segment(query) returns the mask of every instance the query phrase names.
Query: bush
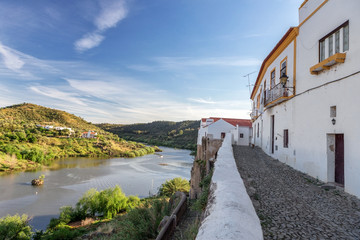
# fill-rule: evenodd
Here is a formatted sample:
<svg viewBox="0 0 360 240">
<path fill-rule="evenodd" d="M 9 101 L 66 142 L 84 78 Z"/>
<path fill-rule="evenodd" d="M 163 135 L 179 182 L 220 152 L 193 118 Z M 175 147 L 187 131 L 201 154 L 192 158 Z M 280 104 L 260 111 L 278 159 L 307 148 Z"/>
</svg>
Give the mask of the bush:
<svg viewBox="0 0 360 240">
<path fill-rule="evenodd" d="M 110 219 L 120 212 L 125 211 L 133 206 L 135 206 L 138 201 L 135 196 L 130 199 L 127 198 L 118 185 L 113 188 L 109 188 L 99 192 L 95 189 L 91 189 L 85 193 L 81 199 L 78 202 L 76 206 L 76 212 L 81 213 L 85 216 L 89 216 L 93 217 L 97 214 L 102 215 L 106 218 Z M 131 206 L 128 206 L 128 203 L 131 203 Z"/>
<path fill-rule="evenodd" d="M 139 206 L 140 202 L 140 199 L 136 196 L 129 196 L 127 202 L 127 208 L 126 210 L 128 211 L 138 206 Z"/>
<path fill-rule="evenodd" d="M 63 224 L 60 224 L 56 229 L 43 235 L 44 236 L 40 239 L 49 240 L 70 240 L 75 238 L 83 234 L 84 233 L 80 230 L 74 229 L 70 229 L 72 228 L 68 226 Z"/>
<path fill-rule="evenodd" d="M 6 217 L 0 218 L 0 238 L 1 240 L 10 239 L 15 239 L 24 240 L 31 239 L 32 231 L 31 233 L 31 228 L 28 224 L 28 216 L 24 214 L 24 215 L 20 216 L 17 214 L 13 216 L 7 215 Z"/>
<path fill-rule="evenodd" d="M 96 189 L 92 188 L 93 189 L 88 190 L 78 202 L 76 205 L 77 210 L 83 212 L 85 216 L 87 215 L 94 216 L 99 210 L 99 193 Z"/>
<path fill-rule="evenodd" d="M 188 193 L 190 189 L 190 185 L 188 180 L 179 177 L 171 180 L 167 180 L 166 182 L 162 184 L 159 190 L 159 194 L 162 196 L 166 196 L 170 197 L 172 195 L 176 192 L 179 191 L 183 192 Z"/>
</svg>

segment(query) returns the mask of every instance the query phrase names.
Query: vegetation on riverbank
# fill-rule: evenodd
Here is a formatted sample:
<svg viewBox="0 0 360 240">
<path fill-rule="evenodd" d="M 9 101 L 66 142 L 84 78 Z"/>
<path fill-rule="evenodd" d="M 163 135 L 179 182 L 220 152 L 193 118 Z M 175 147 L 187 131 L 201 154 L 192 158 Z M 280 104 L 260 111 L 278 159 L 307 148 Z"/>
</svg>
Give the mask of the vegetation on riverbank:
<svg viewBox="0 0 360 240">
<path fill-rule="evenodd" d="M 167 197 L 160 194 L 157 196 L 141 199 L 135 196 L 125 196 L 120 187 L 116 186 L 102 191 L 91 189 L 84 194 L 74 207 L 70 206 L 65 206 L 60 209 L 60 216 L 51 220 L 47 230 L 36 232 L 33 236 L 30 228 L 28 224 L 28 219 L 25 214 L 20 218 L 18 215 L 5 217 L 0 219 L 0 236 L 9 236 L 15 232 L 23 232 L 24 238 L 14 238 L 17 239 L 30 239 L 31 235 L 35 240 L 46 239 L 50 239 L 54 240 L 59 239 L 130 239 L 154 239 L 157 235 L 159 230 L 158 226 L 165 215 L 170 215 L 170 213 L 176 206 L 175 201 Z M 178 189 L 184 187 L 182 182 L 179 186 L 174 187 Z M 189 181 L 187 186 L 184 188 L 189 188 Z"/>
<path fill-rule="evenodd" d="M 124 139 L 139 142 L 143 142 L 148 144 L 164 146 L 176 148 L 188 149 L 192 150 L 196 150 L 196 146 L 197 136 L 198 130 L 200 123 L 199 121 L 184 121 L 180 122 L 162 121 L 156 121 L 151 123 L 133 124 L 129 125 L 113 124 L 97 124 L 97 126 L 105 130 L 115 134 Z"/>
<path fill-rule="evenodd" d="M 43 165 L 50 165 L 53 160 L 65 157 L 90 156 L 136 157 L 155 152 L 155 148 L 147 146 L 143 144 L 134 142 L 128 142 L 111 133 L 105 131 L 79 117 L 63 111 L 48 108 L 32 104 L 25 104 L 25 103 L 0 109 L 0 172 L 37 169 Z M 87 138 L 83 132 L 91 131 L 97 134 L 96 137 Z"/>
</svg>

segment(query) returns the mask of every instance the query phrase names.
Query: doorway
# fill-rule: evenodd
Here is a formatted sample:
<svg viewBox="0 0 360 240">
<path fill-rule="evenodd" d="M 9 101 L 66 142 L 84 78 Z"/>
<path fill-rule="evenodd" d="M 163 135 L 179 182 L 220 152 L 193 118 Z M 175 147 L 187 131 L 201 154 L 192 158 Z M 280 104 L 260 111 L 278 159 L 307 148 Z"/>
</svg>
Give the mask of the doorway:
<svg viewBox="0 0 360 240">
<path fill-rule="evenodd" d="M 328 170 L 328 182 L 334 182 L 339 184 L 344 185 L 344 151 L 344 134 L 328 134 L 327 137 L 327 148 Z"/>
<path fill-rule="evenodd" d="M 274 154 L 274 141 L 275 136 L 274 131 L 275 133 L 274 129 L 275 123 L 274 115 L 271 115 L 270 123 L 271 125 L 270 129 L 271 133 L 270 131 L 271 145 L 271 153 Z"/>
<path fill-rule="evenodd" d="M 335 182 L 343 185 L 344 183 L 344 135 L 342 134 L 335 134 Z"/>
</svg>

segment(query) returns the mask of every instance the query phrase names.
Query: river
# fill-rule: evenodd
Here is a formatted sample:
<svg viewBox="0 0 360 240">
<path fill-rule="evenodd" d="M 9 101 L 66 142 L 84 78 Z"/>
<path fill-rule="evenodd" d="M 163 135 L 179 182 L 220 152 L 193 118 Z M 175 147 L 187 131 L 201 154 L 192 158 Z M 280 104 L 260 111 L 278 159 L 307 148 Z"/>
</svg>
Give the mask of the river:
<svg viewBox="0 0 360 240">
<path fill-rule="evenodd" d="M 71 158 L 59 160 L 50 168 L 45 170 L 34 172 L 24 172 L 11 174 L 0 176 L 0 218 L 8 214 L 13 215 L 17 213 L 21 214 L 25 213 L 33 219 L 30 222 L 34 229 L 41 230 L 45 229 L 51 218 L 58 217 L 60 206 L 70 205 L 74 206 L 77 201 L 88 189 L 93 188 L 101 190 L 119 185 L 126 195 L 136 195 L 142 198 L 156 193 L 159 187 L 165 180 L 180 177 L 190 179 L 190 171 L 193 161 L 193 157 L 189 155 L 191 151 L 185 150 L 162 147 L 163 152 L 135 158 L 113 158 L 109 159 L 89 158 Z M 33 178 L 38 178 L 41 174 L 45 175 L 44 186 L 33 187 L 30 182 Z"/>
</svg>

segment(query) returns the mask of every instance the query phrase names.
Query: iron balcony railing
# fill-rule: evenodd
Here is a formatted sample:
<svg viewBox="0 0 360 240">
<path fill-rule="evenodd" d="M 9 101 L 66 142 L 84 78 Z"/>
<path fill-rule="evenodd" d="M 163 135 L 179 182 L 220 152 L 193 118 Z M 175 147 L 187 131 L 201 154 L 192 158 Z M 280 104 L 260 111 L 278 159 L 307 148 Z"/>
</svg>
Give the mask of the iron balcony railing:
<svg viewBox="0 0 360 240">
<path fill-rule="evenodd" d="M 281 83 L 279 83 L 269 90 L 266 90 L 264 98 L 265 98 L 265 100 L 264 105 L 266 106 L 271 103 L 283 97 L 288 97 L 288 88 L 284 87 L 283 86 Z"/>
</svg>

